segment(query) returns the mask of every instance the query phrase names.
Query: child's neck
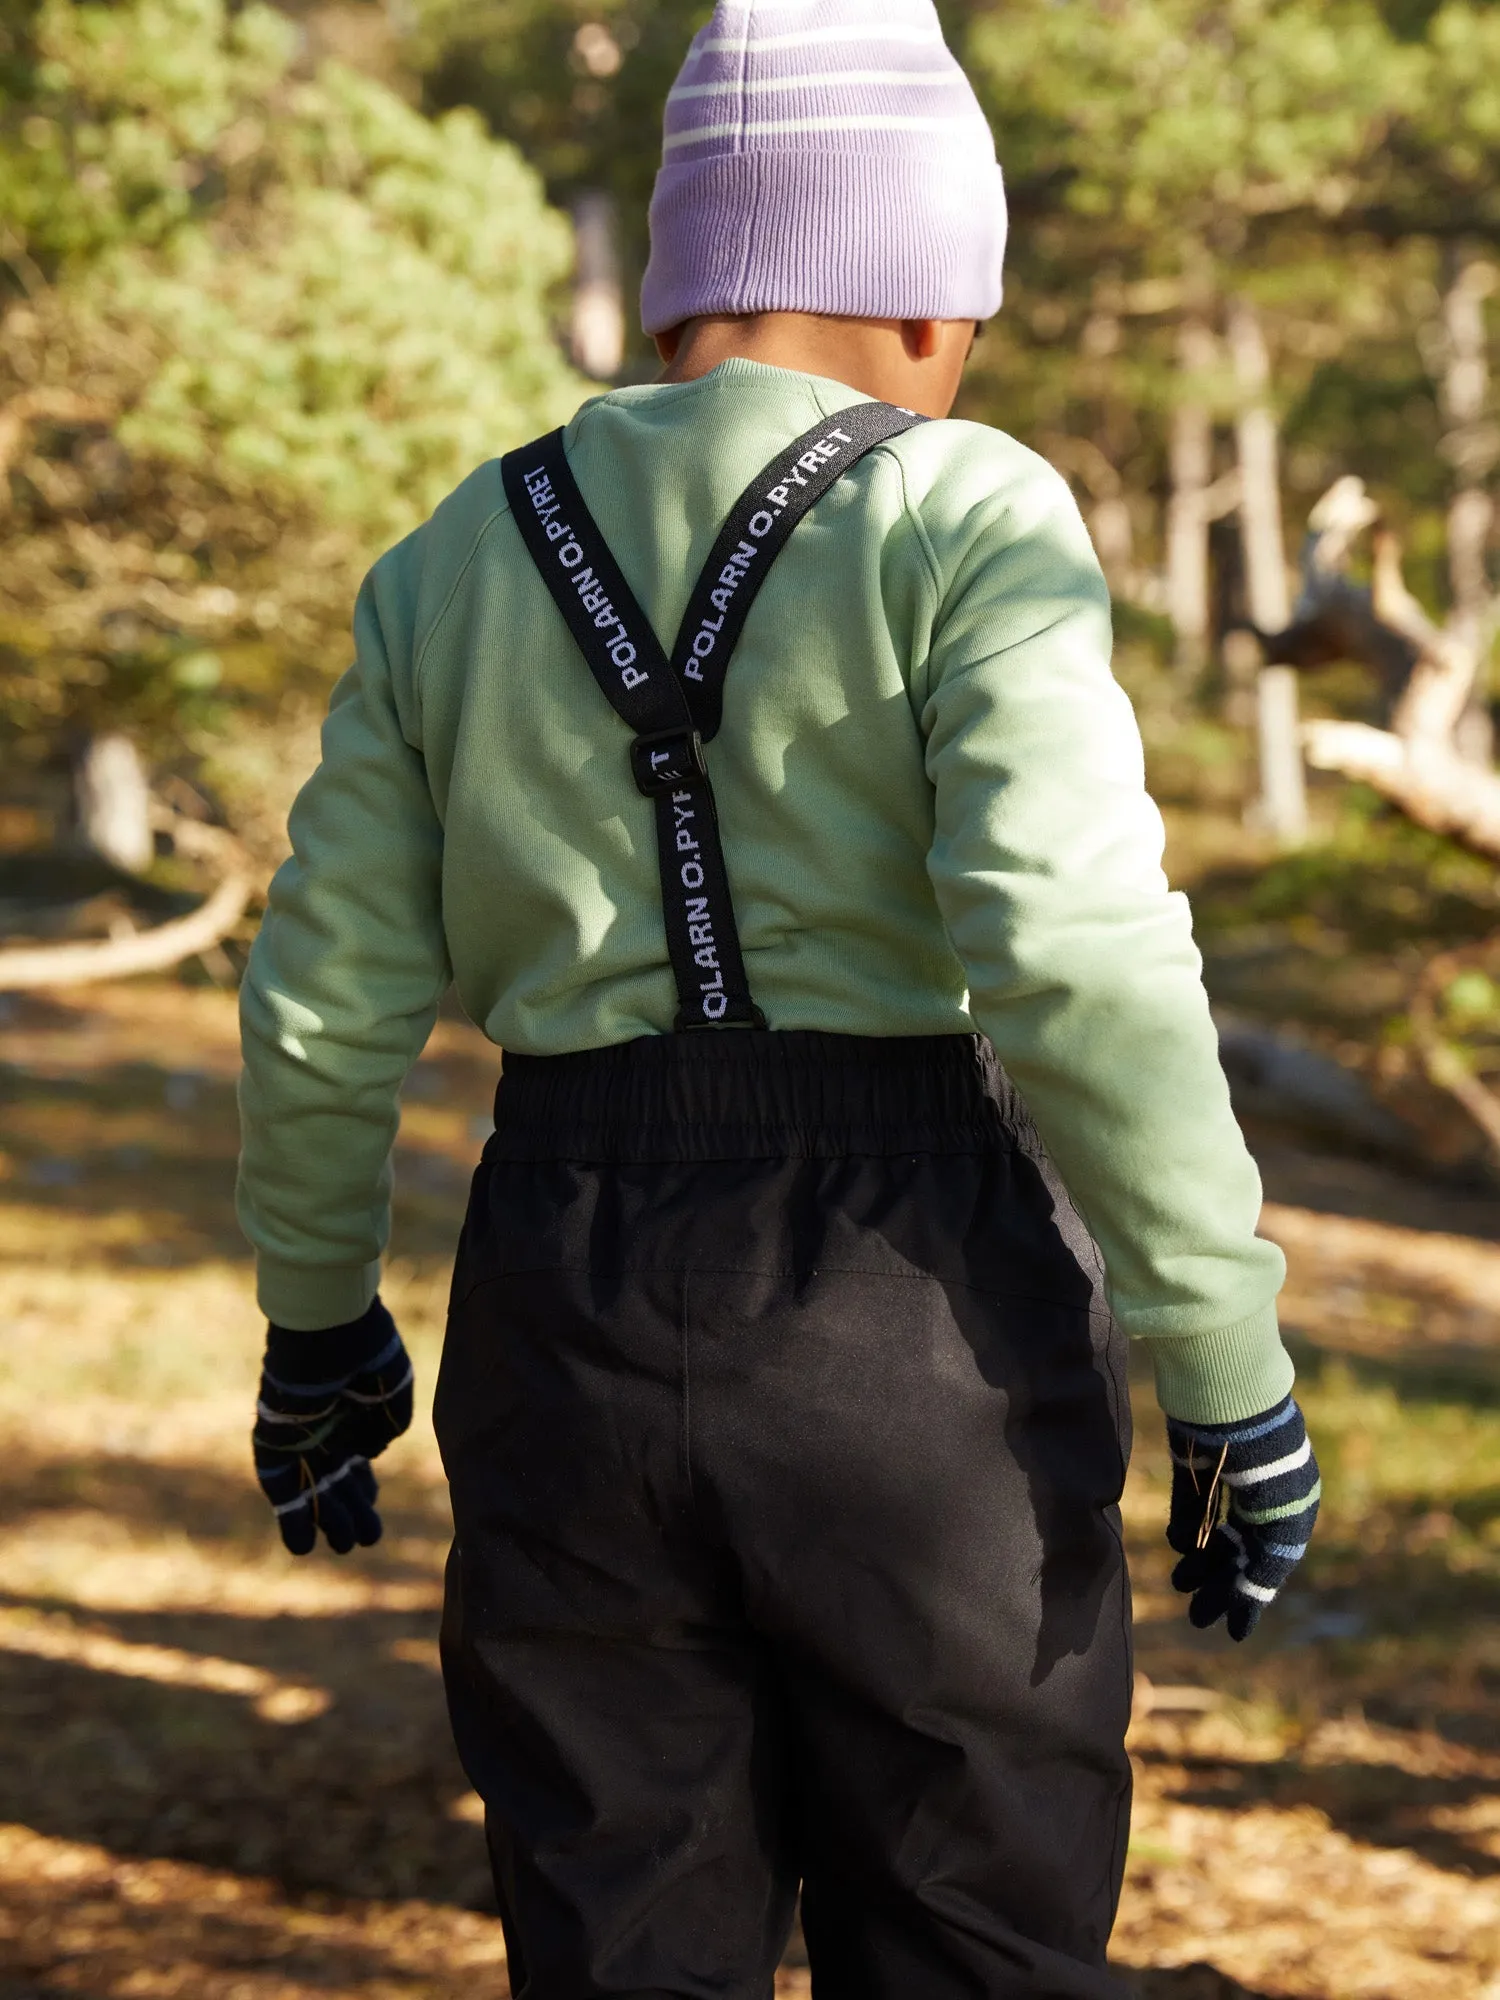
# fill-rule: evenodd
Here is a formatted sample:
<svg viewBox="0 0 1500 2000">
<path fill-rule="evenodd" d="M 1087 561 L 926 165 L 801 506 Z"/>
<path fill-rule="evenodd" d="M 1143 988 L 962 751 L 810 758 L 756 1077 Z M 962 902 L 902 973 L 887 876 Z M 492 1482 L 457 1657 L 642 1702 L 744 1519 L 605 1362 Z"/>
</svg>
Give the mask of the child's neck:
<svg viewBox="0 0 1500 2000">
<path fill-rule="evenodd" d="M 974 332 L 973 322 L 851 320 L 799 313 L 770 313 L 757 315 L 695 319 L 656 342 L 666 364 L 663 382 L 696 380 L 730 358 L 744 358 L 770 366 L 832 379 L 879 400 L 895 403 L 935 418 L 950 412 Z"/>
</svg>

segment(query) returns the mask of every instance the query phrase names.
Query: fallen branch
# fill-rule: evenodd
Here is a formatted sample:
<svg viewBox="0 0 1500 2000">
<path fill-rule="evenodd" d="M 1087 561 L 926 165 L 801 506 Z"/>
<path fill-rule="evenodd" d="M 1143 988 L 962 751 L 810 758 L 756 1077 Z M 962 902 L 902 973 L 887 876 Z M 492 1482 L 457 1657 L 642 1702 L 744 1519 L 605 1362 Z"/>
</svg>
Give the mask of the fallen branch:
<svg viewBox="0 0 1500 2000">
<path fill-rule="evenodd" d="M 1260 1233 L 1279 1245 L 1302 1271 L 1305 1290 L 1352 1283 L 1363 1290 L 1412 1292 L 1458 1311 L 1473 1312 L 1476 1322 L 1475 1339 L 1500 1348 L 1500 1244 L 1465 1236 L 1334 1214 L 1268 1201 L 1262 1209 Z"/>
<path fill-rule="evenodd" d="M 1324 720 L 1305 724 L 1302 737 L 1310 764 L 1368 785 L 1427 830 L 1455 838 L 1489 858 L 1500 859 L 1500 774 L 1469 762 L 1447 744 L 1427 738 L 1404 738 L 1362 723 Z"/>
<path fill-rule="evenodd" d="M 180 852 L 224 869 L 220 880 L 199 908 L 142 932 L 99 939 L 0 951 L 0 992 L 78 985 L 168 969 L 221 944 L 239 922 L 258 886 L 257 872 L 237 842 L 225 831 L 173 814 L 158 817 L 168 827 Z"/>
<path fill-rule="evenodd" d="M 1406 1159 L 1420 1154 L 1420 1141 L 1404 1121 L 1374 1097 L 1363 1077 L 1334 1058 L 1265 1027 L 1215 1009 L 1220 1057 L 1238 1111 L 1290 1123 L 1319 1136 Z"/>
<path fill-rule="evenodd" d="M 1155 1683 L 1142 1670 L 1136 1670 L 1131 1719 L 1138 1723 L 1158 1714 L 1201 1715 L 1213 1712 L 1223 1705 L 1224 1697 L 1220 1691 L 1195 1685 Z"/>
<path fill-rule="evenodd" d="M 248 905 L 255 886 L 249 872 L 227 876 L 200 907 L 188 915 L 132 936 L 0 952 L 0 992 L 90 983 L 168 969 L 221 943 L 237 924 Z"/>
</svg>

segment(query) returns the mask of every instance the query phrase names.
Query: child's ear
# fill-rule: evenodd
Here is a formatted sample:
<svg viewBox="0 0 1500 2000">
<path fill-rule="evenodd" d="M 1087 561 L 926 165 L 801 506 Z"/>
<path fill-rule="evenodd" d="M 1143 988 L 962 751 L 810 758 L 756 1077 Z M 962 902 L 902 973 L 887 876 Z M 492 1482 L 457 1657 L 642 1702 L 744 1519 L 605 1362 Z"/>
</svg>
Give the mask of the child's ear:
<svg viewBox="0 0 1500 2000">
<path fill-rule="evenodd" d="M 924 361 L 932 359 L 938 353 L 942 338 L 942 323 L 933 319 L 913 319 L 902 322 L 903 342 L 910 357 L 915 360 Z"/>
<path fill-rule="evenodd" d="M 670 365 L 675 359 L 681 345 L 682 327 L 678 326 L 666 330 L 653 336 L 655 347 L 661 362 L 665 365 Z"/>
</svg>

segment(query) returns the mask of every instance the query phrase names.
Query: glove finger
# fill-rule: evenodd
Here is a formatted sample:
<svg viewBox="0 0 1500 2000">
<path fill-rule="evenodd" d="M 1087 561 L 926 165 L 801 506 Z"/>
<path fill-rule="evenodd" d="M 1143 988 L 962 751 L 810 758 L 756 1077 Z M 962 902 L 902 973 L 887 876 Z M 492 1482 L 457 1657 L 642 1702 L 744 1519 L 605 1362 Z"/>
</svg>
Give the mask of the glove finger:
<svg viewBox="0 0 1500 2000">
<path fill-rule="evenodd" d="M 316 1521 L 312 1503 L 313 1483 L 307 1467 L 300 1459 L 268 1454 L 257 1448 L 254 1457 L 257 1480 L 275 1515 L 284 1544 L 293 1555 L 304 1555 L 310 1552 L 316 1540 Z"/>
<path fill-rule="evenodd" d="M 1195 1547 L 1181 1559 L 1172 1572 L 1172 1582 L 1175 1589 L 1184 1594 L 1190 1594 L 1215 1577 L 1226 1575 L 1232 1580 L 1238 1566 L 1238 1549 L 1222 1529 L 1216 1529 L 1202 1549 Z"/>
<path fill-rule="evenodd" d="M 381 1539 L 382 1527 L 374 1502 L 379 1487 L 374 1475 L 364 1459 L 354 1458 L 319 1487 L 318 1499 L 319 1523 L 332 1550 L 340 1555 L 349 1553 L 355 1545 L 372 1546 Z"/>
<path fill-rule="evenodd" d="M 1227 1613 L 1236 1597 L 1233 1575 L 1213 1575 L 1202 1585 L 1191 1599 L 1188 1613 L 1190 1622 L 1196 1629 L 1206 1629 Z"/>
<path fill-rule="evenodd" d="M 1187 1556 L 1196 1550 L 1205 1510 L 1207 1495 L 1205 1486 L 1195 1487 L 1190 1475 L 1184 1467 L 1174 1467 L 1166 1540 L 1178 1555 Z"/>
<path fill-rule="evenodd" d="M 355 1546 L 356 1536 L 350 1514 L 338 1492 L 330 1488 L 323 1491 L 318 1498 L 318 1523 L 332 1551 L 340 1555 L 348 1554 Z"/>
<path fill-rule="evenodd" d="M 1171 1572 L 1171 1582 L 1174 1589 L 1181 1594 L 1190 1595 L 1201 1586 L 1213 1565 L 1208 1551 L 1195 1551 L 1184 1555 Z"/>
<path fill-rule="evenodd" d="M 381 1539 L 383 1528 L 375 1503 L 378 1492 L 378 1483 L 369 1465 L 361 1461 L 354 1465 L 341 1485 L 340 1495 L 349 1519 L 355 1540 L 361 1546 L 373 1546 Z"/>
<path fill-rule="evenodd" d="M 1258 1601 L 1242 1592 L 1236 1591 L 1227 1609 L 1226 1623 L 1230 1638 L 1237 1642 L 1242 1642 L 1249 1637 L 1257 1625 L 1263 1607 Z"/>
<path fill-rule="evenodd" d="M 284 1545 L 292 1555 L 300 1557 L 311 1554 L 316 1544 L 317 1524 L 310 1493 L 306 1493 L 286 1507 L 277 1509 L 277 1523 Z"/>
</svg>

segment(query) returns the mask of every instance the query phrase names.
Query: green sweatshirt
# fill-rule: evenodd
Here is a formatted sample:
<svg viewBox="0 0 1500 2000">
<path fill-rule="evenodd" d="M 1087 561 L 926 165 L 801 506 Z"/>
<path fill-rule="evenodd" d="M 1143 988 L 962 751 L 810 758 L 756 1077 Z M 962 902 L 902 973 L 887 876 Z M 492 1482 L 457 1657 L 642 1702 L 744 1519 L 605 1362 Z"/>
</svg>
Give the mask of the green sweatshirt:
<svg viewBox="0 0 1500 2000">
<path fill-rule="evenodd" d="M 1162 1405 L 1187 1420 L 1243 1418 L 1276 1403 L 1293 1377 L 1275 1323 L 1283 1258 L 1255 1234 L 1261 1188 L 1230 1109 L 1184 898 L 1168 892 L 1133 712 L 1112 676 L 1108 593 L 1066 483 L 1010 437 L 970 422 L 922 425 L 869 454 L 800 525 L 756 603 L 728 674 L 722 728 L 708 752 L 751 989 L 773 1027 L 871 1036 L 986 1032 L 1013 1078 L 1105 1258 L 1112 1306 L 1127 1332 L 1151 1340 Z M 502 1048 L 536 1055 L 582 1050 L 670 1031 L 677 1003 L 664 940 L 652 807 L 631 782 L 627 732 L 600 693 L 524 549 L 492 461 L 374 567 L 355 610 L 356 663 L 334 690 L 319 767 L 291 814 L 294 854 L 277 875 L 243 990 L 241 1219 L 257 1253 L 261 1307 L 279 1324 L 309 1330 L 357 1317 L 373 1294 L 385 1245 L 398 1091 L 451 980 L 469 1016 Z M 734 360 L 694 383 L 624 389 L 585 404 L 566 435 L 571 469 L 639 600 L 669 645 L 719 526 L 750 477 L 794 436 L 860 398 L 839 383 Z"/>
</svg>

